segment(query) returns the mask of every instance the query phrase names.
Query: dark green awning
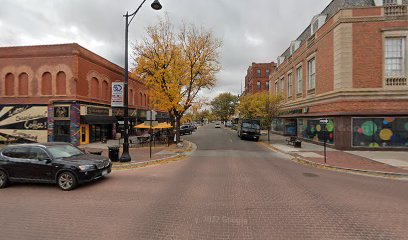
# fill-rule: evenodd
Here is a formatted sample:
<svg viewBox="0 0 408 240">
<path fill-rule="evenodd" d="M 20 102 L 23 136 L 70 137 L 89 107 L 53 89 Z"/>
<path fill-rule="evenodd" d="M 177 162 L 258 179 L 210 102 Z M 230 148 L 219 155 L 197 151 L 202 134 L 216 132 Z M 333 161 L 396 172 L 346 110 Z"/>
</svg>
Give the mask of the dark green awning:
<svg viewBox="0 0 408 240">
<path fill-rule="evenodd" d="M 85 116 L 81 116 L 80 119 L 81 124 L 90 124 L 107 125 L 117 123 L 117 121 L 116 117 L 112 116 L 103 116 L 91 115 L 87 115 Z"/>
</svg>

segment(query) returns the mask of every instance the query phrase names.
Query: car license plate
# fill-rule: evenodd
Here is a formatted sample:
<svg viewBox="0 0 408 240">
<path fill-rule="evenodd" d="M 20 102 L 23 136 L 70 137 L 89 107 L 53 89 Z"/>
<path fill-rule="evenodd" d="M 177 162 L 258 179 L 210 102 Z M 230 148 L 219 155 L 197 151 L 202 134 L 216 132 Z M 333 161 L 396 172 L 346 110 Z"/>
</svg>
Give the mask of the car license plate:
<svg viewBox="0 0 408 240">
<path fill-rule="evenodd" d="M 107 170 L 103 170 L 102 172 L 102 176 L 104 176 L 108 174 L 108 171 Z"/>
</svg>

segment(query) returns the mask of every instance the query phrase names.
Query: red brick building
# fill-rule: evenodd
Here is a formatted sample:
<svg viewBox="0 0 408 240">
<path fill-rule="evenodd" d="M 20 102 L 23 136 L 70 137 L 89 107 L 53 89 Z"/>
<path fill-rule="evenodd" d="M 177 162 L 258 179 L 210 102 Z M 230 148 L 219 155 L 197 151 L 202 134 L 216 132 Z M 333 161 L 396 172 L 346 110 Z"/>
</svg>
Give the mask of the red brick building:
<svg viewBox="0 0 408 240">
<path fill-rule="evenodd" d="M 246 77 L 245 78 L 245 87 L 244 94 L 252 94 L 258 92 L 265 91 L 269 91 L 270 87 L 269 86 L 269 78 L 270 74 L 274 71 L 275 67 L 275 63 L 271 62 L 272 63 L 252 63 L 252 65 L 248 68 Z"/>
<path fill-rule="evenodd" d="M 53 45 L 18 47 L 0 47 L 0 141 L 40 142 L 53 141 L 65 141 L 78 145 L 102 140 L 104 137 L 113 138 L 118 130 L 118 125 L 123 115 L 123 108 L 111 108 L 111 100 L 112 82 L 122 82 L 124 77 L 122 68 L 76 44 L 63 44 L 61 45 Z M 129 114 L 133 122 L 143 120 L 149 102 L 144 84 L 140 80 L 129 78 Z"/>
<path fill-rule="evenodd" d="M 290 46 L 278 59 L 278 66 L 270 78 L 272 86 L 270 94 L 282 94 L 285 99 L 282 116 L 274 121 L 273 130 L 286 135 L 296 135 L 304 139 L 321 143 L 325 137 L 332 146 L 339 149 L 408 149 L 408 85 L 407 80 L 408 64 L 407 57 L 408 29 L 407 0 L 386 1 L 356 0 L 352 1 L 342 0 L 333 0 L 320 14 L 315 16 L 308 27 L 298 38 L 291 42 Z M 327 126 L 319 124 L 319 118 L 326 118 L 330 120 Z"/>
</svg>

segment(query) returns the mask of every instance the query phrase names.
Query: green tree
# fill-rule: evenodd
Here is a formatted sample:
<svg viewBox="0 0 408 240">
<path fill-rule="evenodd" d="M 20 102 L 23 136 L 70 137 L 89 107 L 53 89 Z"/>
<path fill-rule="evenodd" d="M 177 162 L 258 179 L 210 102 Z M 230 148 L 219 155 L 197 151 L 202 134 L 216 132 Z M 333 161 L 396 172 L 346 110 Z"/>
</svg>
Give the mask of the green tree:
<svg viewBox="0 0 408 240">
<path fill-rule="evenodd" d="M 215 97 L 211 103 L 212 111 L 217 117 L 223 121 L 225 121 L 229 120 L 232 115 L 234 115 L 239 99 L 239 97 L 228 92 L 226 93 L 222 93 Z"/>
</svg>

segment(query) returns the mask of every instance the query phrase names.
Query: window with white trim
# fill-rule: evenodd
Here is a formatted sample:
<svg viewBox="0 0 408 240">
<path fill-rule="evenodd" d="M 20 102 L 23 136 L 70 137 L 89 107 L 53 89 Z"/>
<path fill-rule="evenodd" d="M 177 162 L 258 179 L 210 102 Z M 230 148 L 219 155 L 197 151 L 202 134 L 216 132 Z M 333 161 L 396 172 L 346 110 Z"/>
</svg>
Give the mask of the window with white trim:
<svg viewBox="0 0 408 240">
<path fill-rule="evenodd" d="M 308 61 L 308 90 L 316 89 L 315 88 L 316 70 L 316 63 L 315 58 L 312 58 L 312 59 Z"/>
<path fill-rule="evenodd" d="M 300 67 L 296 69 L 297 89 L 297 94 L 301 94 L 303 91 L 303 81 L 302 66 L 300 66 Z"/>
<path fill-rule="evenodd" d="M 292 95 L 292 73 L 289 73 L 288 76 L 288 97 L 291 97 Z"/>
<path fill-rule="evenodd" d="M 281 87 L 281 91 L 283 95 L 284 92 L 285 84 L 285 80 L 283 76 L 281 79 L 281 85 L 280 83 Z"/>
<path fill-rule="evenodd" d="M 405 37 L 386 37 L 385 40 L 385 78 L 402 77 L 406 77 L 405 68 L 406 63 L 405 54 L 405 44 L 406 40 Z"/>
<path fill-rule="evenodd" d="M 257 69 L 256 72 L 257 77 L 260 77 L 261 75 L 261 70 L 259 69 Z"/>
<path fill-rule="evenodd" d="M 266 76 L 269 76 L 270 74 L 270 70 L 268 69 L 266 69 Z"/>
<path fill-rule="evenodd" d="M 275 82 L 275 95 L 278 95 L 279 93 L 279 87 L 278 82 Z"/>
<path fill-rule="evenodd" d="M 269 81 L 266 81 L 266 89 L 269 90 Z"/>
<path fill-rule="evenodd" d="M 261 90 L 261 82 L 259 81 L 257 81 L 257 90 Z"/>
</svg>

